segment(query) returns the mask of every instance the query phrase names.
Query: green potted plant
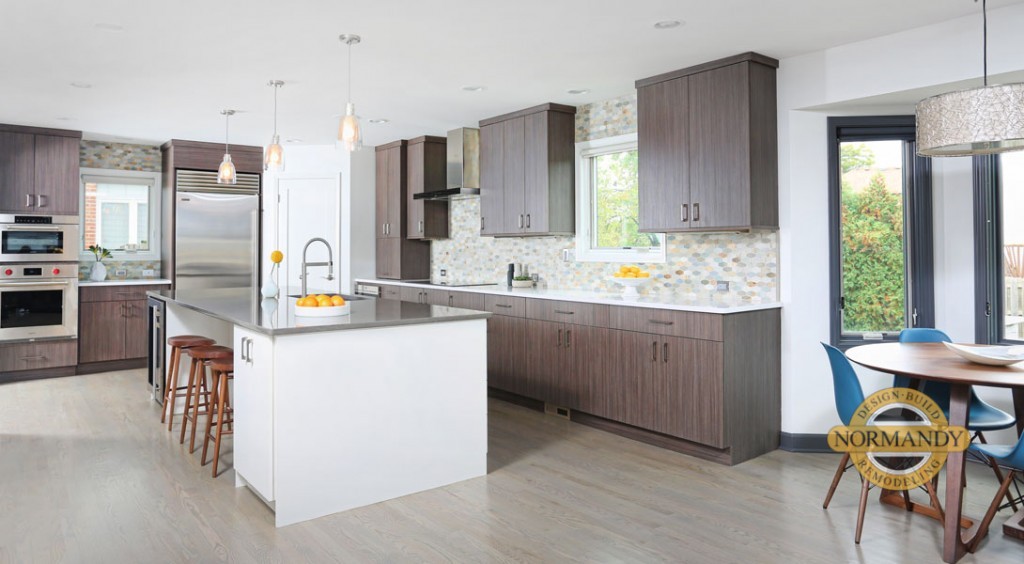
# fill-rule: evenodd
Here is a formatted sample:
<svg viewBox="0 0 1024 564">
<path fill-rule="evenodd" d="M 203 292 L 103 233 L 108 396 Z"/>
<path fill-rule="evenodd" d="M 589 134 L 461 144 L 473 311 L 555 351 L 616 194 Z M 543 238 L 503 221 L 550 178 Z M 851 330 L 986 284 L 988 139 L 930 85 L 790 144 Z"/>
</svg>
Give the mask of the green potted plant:
<svg viewBox="0 0 1024 564">
<path fill-rule="evenodd" d="M 90 273 L 90 280 L 97 281 L 101 281 L 105 280 L 107 273 L 105 265 L 101 262 L 106 258 L 110 258 L 113 254 L 109 250 L 97 245 L 92 245 L 87 249 L 94 254 L 95 261 Z"/>
<path fill-rule="evenodd" d="M 514 277 L 512 284 L 514 288 L 530 288 L 534 286 L 534 282 L 530 275 L 520 275 Z"/>
</svg>

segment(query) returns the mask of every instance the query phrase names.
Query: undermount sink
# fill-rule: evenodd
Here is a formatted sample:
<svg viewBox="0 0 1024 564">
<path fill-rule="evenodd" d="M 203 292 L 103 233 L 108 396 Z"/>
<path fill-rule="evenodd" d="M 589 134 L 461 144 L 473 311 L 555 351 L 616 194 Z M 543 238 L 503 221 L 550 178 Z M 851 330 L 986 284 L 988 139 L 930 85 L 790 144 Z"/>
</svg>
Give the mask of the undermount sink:
<svg viewBox="0 0 1024 564">
<path fill-rule="evenodd" d="M 368 299 L 365 297 L 356 295 L 340 294 L 327 294 L 330 295 L 339 295 L 347 301 L 355 301 Z M 292 298 L 300 298 L 305 296 L 298 294 L 293 294 L 286 296 Z"/>
</svg>

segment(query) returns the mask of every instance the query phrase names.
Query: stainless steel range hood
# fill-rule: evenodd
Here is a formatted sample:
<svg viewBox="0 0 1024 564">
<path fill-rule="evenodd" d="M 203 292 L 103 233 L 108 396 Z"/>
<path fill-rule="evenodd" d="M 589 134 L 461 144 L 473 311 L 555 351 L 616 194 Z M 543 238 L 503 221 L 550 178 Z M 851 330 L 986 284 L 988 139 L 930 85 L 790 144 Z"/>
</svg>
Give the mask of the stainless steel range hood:
<svg viewBox="0 0 1024 564">
<path fill-rule="evenodd" d="M 447 132 L 447 185 L 445 189 L 436 189 L 432 191 L 427 186 L 427 191 L 413 195 L 413 199 L 428 200 L 448 200 L 480 195 L 479 154 L 480 149 L 479 138 L 479 130 L 474 128 L 460 128 Z"/>
</svg>

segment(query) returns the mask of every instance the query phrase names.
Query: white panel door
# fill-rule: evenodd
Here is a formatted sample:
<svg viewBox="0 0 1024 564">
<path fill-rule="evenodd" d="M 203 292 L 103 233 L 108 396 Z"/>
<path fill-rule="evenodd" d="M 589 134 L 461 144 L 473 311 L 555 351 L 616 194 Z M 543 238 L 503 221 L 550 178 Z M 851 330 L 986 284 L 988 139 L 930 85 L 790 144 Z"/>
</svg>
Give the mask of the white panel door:
<svg viewBox="0 0 1024 564">
<path fill-rule="evenodd" d="M 329 241 L 331 248 L 331 258 L 334 262 L 334 280 L 327 280 L 328 267 L 310 267 L 308 289 L 330 293 L 338 293 L 341 270 L 340 259 L 340 187 L 338 178 L 319 178 L 280 178 L 279 183 L 279 193 L 280 197 L 278 238 L 280 247 L 285 256 L 278 279 L 281 288 L 289 286 L 297 289 L 302 285 L 300 280 L 303 248 L 310 239 L 319 237 Z M 326 262 L 328 258 L 327 248 L 317 241 L 310 246 L 307 255 L 307 262 Z"/>
</svg>

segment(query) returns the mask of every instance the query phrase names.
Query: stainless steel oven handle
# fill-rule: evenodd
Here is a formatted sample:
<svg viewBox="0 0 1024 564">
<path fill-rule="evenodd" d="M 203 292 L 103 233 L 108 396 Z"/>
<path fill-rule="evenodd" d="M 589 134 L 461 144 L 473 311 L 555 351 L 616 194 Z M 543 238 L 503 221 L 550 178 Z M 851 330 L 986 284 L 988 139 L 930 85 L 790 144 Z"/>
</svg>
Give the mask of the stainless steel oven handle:
<svg viewBox="0 0 1024 564">
<path fill-rule="evenodd" d="M 32 231 L 59 232 L 64 231 L 63 226 L 56 225 L 48 226 L 43 226 L 19 224 L 15 226 L 9 225 L 4 227 L 4 231 Z"/>
<path fill-rule="evenodd" d="M 0 282 L 0 287 L 17 286 L 47 286 L 62 285 L 66 286 L 70 284 L 70 281 L 66 280 L 56 280 L 54 281 L 14 281 Z"/>
</svg>

